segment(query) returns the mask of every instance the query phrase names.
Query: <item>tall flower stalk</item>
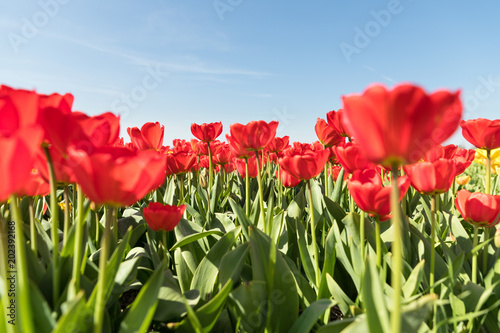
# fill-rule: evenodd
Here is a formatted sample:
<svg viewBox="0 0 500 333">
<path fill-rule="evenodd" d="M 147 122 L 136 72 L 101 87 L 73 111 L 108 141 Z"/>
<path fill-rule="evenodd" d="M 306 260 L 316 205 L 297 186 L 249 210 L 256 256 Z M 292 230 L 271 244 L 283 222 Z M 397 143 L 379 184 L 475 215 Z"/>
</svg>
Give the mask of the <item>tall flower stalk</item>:
<svg viewBox="0 0 500 333">
<path fill-rule="evenodd" d="M 80 186 L 77 184 L 77 190 L 78 194 L 77 199 L 77 208 L 78 213 L 76 223 L 75 235 L 74 252 L 73 266 L 72 275 L 74 282 L 75 290 L 75 294 L 79 292 L 80 288 L 81 267 L 83 252 L 82 254 L 83 238 L 83 230 L 85 222 L 84 210 L 83 206 L 84 200 L 84 196 Z M 97 218 L 96 222 L 97 226 L 99 222 Z"/>
<path fill-rule="evenodd" d="M 312 244 L 314 253 L 315 267 L 314 265 L 315 273 L 315 282 L 317 287 L 319 288 L 320 282 L 320 276 L 321 274 L 319 270 L 319 252 L 317 244 L 316 233 L 316 228 L 314 211 L 314 207 L 312 194 L 311 181 L 309 178 L 307 182 L 308 188 L 309 200 L 310 204 L 309 211 L 310 209 L 311 227 L 311 232 Z"/>
<path fill-rule="evenodd" d="M 59 261 L 59 236 L 58 232 L 59 224 L 59 209 L 57 197 L 57 189 L 54 166 L 53 165 L 51 156 L 48 148 L 49 147 L 45 146 L 43 147 L 47 161 L 49 170 L 50 178 L 49 180 L 51 189 L 50 199 L 51 215 L 51 234 L 53 249 L 53 260 L 52 264 L 53 284 L 53 301 L 55 305 L 59 296 L 59 271 L 58 267 Z"/>
<path fill-rule="evenodd" d="M 392 166 L 392 173 L 391 210 L 393 215 L 392 220 L 394 234 L 394 238 L 391 249 L 392 253 L 392 263 L 391 284 L 393 291 L 393 309 L 391 315 L 391 332 L 401 332 L 401 306 L 402 270 L 403 266 L 402 249 L 402 224 L 399 200 L 400 192 L 397 184 L 398 174 L 398 164 L 394 163 Z"/>
<path fill-rule="evenodd" d="M 264 207 L 263 188 L 261 170 L 262 170 L 259 159 L 259 155 L 258 151 L 255 151 L 257 167 L 257 177 L 259 189 L 259 200 L 261 213 L 261 217 L 264 228 L 264 232 L 269 235 L 270 235 L 271 231 L 271 226 L 267 226 L 266 224 Z M 247 175 L 245 176 L 248 176 L 248 172 Z"/>
<path fill-rule="evenodd" d="M 111 234 L 111 226 L 116 218 L 116 208 L 112 206 L 105 206 L 105 228 L 101 244 L 99 262 L 99 271 L 98 275 L 96 303 L 94 310 L 94 333 L 100 333 L 102 332 L 104 317 L 106 302 L 106 292 L 105 288 L 108 271 L 107 266 L 107 262 L 110 250 Z"/>
</svg>

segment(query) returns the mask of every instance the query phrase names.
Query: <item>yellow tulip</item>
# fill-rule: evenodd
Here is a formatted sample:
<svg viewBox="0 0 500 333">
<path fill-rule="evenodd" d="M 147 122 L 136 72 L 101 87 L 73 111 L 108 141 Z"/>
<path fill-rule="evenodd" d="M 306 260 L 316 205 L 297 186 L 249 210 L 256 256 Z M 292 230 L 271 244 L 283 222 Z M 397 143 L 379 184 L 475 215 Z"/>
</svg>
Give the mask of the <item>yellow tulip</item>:
<svg viewBox="0 0 500 333">
<path fill-rule="evenodd" d="M 490 154 L 491 162 L 491 166 L 492 172 L 496 172 L 496 168 L 500 166 L 500 148 L 495 149 L 491 150 Z M 481 164 L 486 166 L 486 150 L 480 149 L 476 149 L 476 152 L 474 161 Z"/>
<path fill-rule="evenodd" d="M 471 179 L 470 176 L 466 175 L 458 177 L 456 177 L 455 180 L 457 184 L 462 185 L 466 185 L 470 180 Z"/>
</svg>

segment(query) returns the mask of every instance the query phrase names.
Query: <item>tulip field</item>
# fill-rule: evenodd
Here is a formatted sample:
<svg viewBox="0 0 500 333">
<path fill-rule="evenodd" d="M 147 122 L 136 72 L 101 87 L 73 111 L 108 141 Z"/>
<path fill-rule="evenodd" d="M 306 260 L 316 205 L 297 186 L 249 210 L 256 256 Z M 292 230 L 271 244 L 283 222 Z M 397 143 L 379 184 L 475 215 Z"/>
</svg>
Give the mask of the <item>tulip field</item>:
<svg viewBox="0 0 500 333">
<path fill-rule="evenodd" d="M 313 129 L 319 140 L 311 143 L 291 142 L 288 136 L 275 137 L 279 122 L 255 121 L 229 124 L 224 138 L 222 122 L 191 124 L 192 139 L 164 142 L 165 125 L 145 119 L 143 126 L 127 128 L 128 137 L 120 138 L 120 117 L 110 112 L 94 116 L 72 110 L 73 95 L 45 94 L 0 85 L 0 298 L 0 332 L 322 332 L 500 332 L 500 185 L 500 119 L 464 119 L 460 93 L 447 90 L 428 92 L 413 84 L 399 84 L 390 89 L 376 83 L 360 93 L 342 95 L 342 109 L 326 112 Z M 457 130 L 476 149 L 467 149 L 444 143 Z"/>
</svg>

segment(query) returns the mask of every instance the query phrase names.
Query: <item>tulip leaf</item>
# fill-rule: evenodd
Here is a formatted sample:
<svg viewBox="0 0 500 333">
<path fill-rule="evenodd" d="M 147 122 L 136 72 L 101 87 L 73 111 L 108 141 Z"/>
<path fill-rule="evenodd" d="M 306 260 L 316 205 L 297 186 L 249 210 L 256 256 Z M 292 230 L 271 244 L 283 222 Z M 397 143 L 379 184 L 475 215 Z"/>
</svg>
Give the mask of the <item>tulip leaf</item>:
<svg viewBox="0 0 500 333">
<path fill-rule="evenodd" d="M 300 256 L 304 271 L 309 281 L 316 281 L 315 275 L 315 271 L 313 263 L 312 253 L 308 250 L 306 236 L 306 232 L 304 227 L 301 222 L 296 221 L 296 232 L 297 242 L 299 249 Z"/>
<path fill-rule="evenodd" d="M 36 285 L 30 283 L 30 297 L 32 304 L 36 304 L 37 306 L 33 308 L 33 313 L 34 325 L 37 329 L 37 333 L 38 332 L 42 333 L 47 332 L 47 333 L 52 332 L 56 324 L 56 322 L 52 316 L 50 307 L 46 300 L 41 293 Z"/>
<path fill-rule="evenodd" d="M 344 315 L 348 313 L 351 306 L 354 306 L 355 303 L 348 297 L 342 289 L 332 277 L 327 272 L 326 278 L 328 286 L 328 287 L 333 298 L 337 303 L 340 309 Z"/>
<path fill-rule="evenodd" d="M 242 227 L 242 232 L 246 239 L 248 240 L 249 239 L 248 230 L 249 226 L 250 227 L 251 223 L 250 221 L 241 207 L 231 198 L 229 200 L 230 205 L 232 208 L 238 220 Z"/>
<path fill-rule="evenodd" d="M 416 293 L 419 287 L 423 277 L 424 273 L 424 266 L 425 262 L 426 261 L 422 260 L 415 266 L 410 275 L 407 279 L 405 283 L 402 288 L 402 291 L 405 298 L 409 298 Z"/>
<path fill-rule="evenodd" d="M 381 282 L 374 262 L 367 259 L 363 278 L 362 299 L 363 304 L 366 311 L 366 315 L 369 327 L 371 332 L 390 332 L 389 315 L 384 301 L 385 297 L 383 293 L 382 294 L 383 287 Z"/>
<path fill-rule="evenodd" d="M 193 331 L 193 323 L 197 331 L 201 328 L 200 332 L 211 332 L 211 331 L 223 309 L 229 294 L 232 289 L 232 282 L 230 279 L 224 286 L 210 301 L 199 308 L 193 313 L 189 314 L 192 310 L 186 302 L 186 305 L 188 313 L 188 317 L 182 321 L 180 325 L 176 328 L 181 332 L 189 332 Z"/>
<path fill-rule="evenodd" d="M 211 294 L 216 286 L 215 282 L 219 273 L 219 265 L 222 258 L 230 249 L 241 231 L 241 227 L 237 227 L 226 234 L 216 243 L 202 260 L 194 273 L 193 280 L 192 278 L 190 289 L 196 289 L 200 291 L 200 295 L 202 299 L 206 299 L 209 294 Z"/>
<path fill-rule="evenodd" d="M 118 245 L 108 261 L 107 262 L 107 272 L 106 276 L 104 280 L 105 284 L 104 288 L 106 295 L 104 299 L 108 300 L 109 296 L 112 292 L 116 274 L 123 257 L 126 249 L 128 245 L 128 241 L 130 240 L 131 232 L 129 231 Z M 87 307 L 93 309 L 95 305 L 97 294 L 97 288 L 94 289 L 87 303 Z M 100 263 L 101 265 L 105 263 Z"/>
<path fill-rule="evenodd" d="M 332 201 L 339 204 L 344 184 L 344 178 L 345 170 L 346 169 L 342 168 L 339 173 L 336 181 L 335 184 L 334 191 L 333 189 Z"/>
<path fill-rule="evenodd" d="M 340 224 L 345 217 L 346 213 L 341 206 L 337 203 L 326 197 L 324 198 L 326 207 L 329 214 Z"/>
<path fill-rule="evenodd" d="M 263 281 L 267 282 L 267 310 L 265 314 L 267 326 L 268 330 L 275 332 L 287 332 L 297 318 L 299 303 L 296 283 L 292 273 L 282 256 L 281 252 L 277 250 L 276 245 L 272 243 L 270 238 L 257 228 L 250 228 L 250 240 L 251 244 L 250 251 L 254 280 Z"/>
<path fill-rule="evenodd" d="M 263 281 L 256 281 L 255 280 L 242 284 L 232 291 L 229 298 L 230 310 L 235 318 L 241 318 L 241 324 L 246 332 L 257 332 L 262 331 L 266 323 L 266 318 L 267 292 L 267 284 Z"/>
<path fill-rule="evenodd" d="M 120 333 L 145 332 L 149 327 L 158 303 L 158 293 L 163 281 L 165 267 L 162 263 L 150 277 L 147 282 L 142 288 L 126 314 L 125 318 L 120 324 Z"/>
<path fill-rule="evenodd" d="M 219 230 L 208 230 L 210 231 L 206 231 L 194 234 L 189 235 L 179 240 L 171 247 L 169 251 L 172 251 L 180 247 L 184 246 L 193 242 L 197 240 L 208 236 L 214 234 L 219 236 L 223 236 L 224 234 Z"/>
<path fill-rule="evenodd" d="M 433 307 L 433 303 L 436 301 L 437 295 L 425 295 L 417 300 L 412 302 L 408 305 L 403 307 L 402 312 L 402 327 L 401 332 L 417 332 L 421 326 L 423 322 L 428 319 Z"/>
<path fill-rule="evenodd" d="M 294 333 L 309 332 L 320 317 L 324 315 L 326 311 L 336 304 L 336 302 L 329 299 L 321 299 L 314 302 L 306 309 L 304 311 L 294 323 L 294 325 L 290 328 L 289 332 Z"/>
<path fill-rule="evenodd" d="M 81 291 L 67 304 L 66 309 L 58 320 L 57 324 L 52 332 L 54 333 L 73 332 L 84 331 L 84 332 L 91 328 L 90 326 L 92 314 L 92 310 L 88 308 L 86 310 L 84 295 L 83 291 Z"/>
<path fill-rule="evenodd" d="M 247 255 L 249 251 L 249 242 L 241 244 L 233 250 L 223 255 L 219 267 L 219 283 L 221 288 L 227 281 L 231 279 L 234 285 L 237 284 L 239 275 L 241 271 L 246 260 Z"/>
</svg>

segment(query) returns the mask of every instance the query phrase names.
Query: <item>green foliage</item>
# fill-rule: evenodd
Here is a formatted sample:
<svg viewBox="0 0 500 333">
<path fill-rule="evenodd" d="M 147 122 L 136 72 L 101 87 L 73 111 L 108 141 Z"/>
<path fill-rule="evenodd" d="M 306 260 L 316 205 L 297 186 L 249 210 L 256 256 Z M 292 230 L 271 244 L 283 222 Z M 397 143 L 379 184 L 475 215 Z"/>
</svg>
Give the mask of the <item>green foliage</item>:
<svg viewBox="0 0 500 333">
<path fill-rule="evenodd" d="M 393 310 L 391 281 L 393 231 L 390 222 L 381 222 L 382 260 L 380 267 L 375 264 L 375 220 L 367 215 L 362 239 L 360 211 L 350 201 L 342 170 L 336 182 L 327 176 L 329 193 L 325 193 L 324 174 L 311 181 L 312 199 L 310 203 L 304 181 L 292 189 L 285 188 L 281 197 L 274 175 L 274 164 L 263 167 L 264 222 L 261 217 L 256 180 L 251 182 L 250 193 L 245 193 L 244 181 L 235 173 L 216 175 L 210 194 L 190 175 L 183 176 L 183 192 L 179 190 L 179 181 L 172 177 L 159 189 L 132 207 L 120 209 L 107 266 L 104 325 L 105 332 L 211 332 L 389 332 L 391 314 Z M 454 190 L 440 196 L 434 249 L 430 246 L 430 200 L 411 189 L 403 200 L 404 213 L 404 253 L 402 294 L 403 332 L 499 332 L 500 282 L 500 251 L 490 242 L 482 242 L 473 250 L 472 230 L 453 207 Z M 75 238 L 75 224 L 71 223 L 65 242 L 60 244 L 60 258 L 55 271 L 59 272 L 61 289 L 53 300 L 53 271 L 50 211 L 43 213 L 44 197 L 33 200 L 35 217 L 32 221 L 27 213 L 31 201 L 23 200 L 20 206 L 25 229 L 31 307 L 37 332 L 92 332 L 101 239 L 103 231 L 103 209 L 91 207 L 87 199 L 84 205 L 85 221 L 80 289 L 75 289 L 72 274 Z M 161 233 L 149 230 L 140 211 L 150 199 L 170 204 L 187 203 L 186 213 L 174 231 L 168 233 L 165 244 Z M 465 172 L 473 178 L 464 188 L 474 191 L 483 190 L 482 166 L 474 164 Z M 471 283 L 472 251 L 479 251 L 479 269 L 477 283 Z M 430 254 L 435 253 L 435 273 L 434 294 L 430 294 Z M 17 332 L 19 327 L 8 327 L 3 305 L 0 331 Z M 319 258 L 317 267 L 313 246 L 313 232 L 316 236 Z M 245 195 L 251 196 L 250 215 L 245 215 Z M 9 219 L 9 207 L 3 206 L 1 210 L 4 221 Z M 311 208 L 314 212 L 316 230 L 310 230 Z M 30 246 L 35 237 L 37 245 L 36 254 Z M 498 176 L 494 176 L 493 189 L 498 187 Z M 29 223 L 34 225 L 35 234 L 30 234 Z M 1 290 L 2 306 L 6 301 L 5 293 Z M 480 230 L 479 240 L 485 239 L 484 231 Z M 362 243 L 366 253 L 361 253 Z"/>
</svg>

